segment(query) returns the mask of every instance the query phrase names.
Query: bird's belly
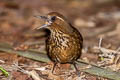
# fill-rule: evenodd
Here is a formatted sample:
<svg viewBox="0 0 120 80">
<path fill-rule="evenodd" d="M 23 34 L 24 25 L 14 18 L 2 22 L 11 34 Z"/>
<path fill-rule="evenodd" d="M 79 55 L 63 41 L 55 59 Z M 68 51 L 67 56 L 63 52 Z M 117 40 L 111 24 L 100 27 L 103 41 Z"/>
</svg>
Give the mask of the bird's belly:
<svg viewBox="0 0 120 80">
<path fill-rule="evenodd" d="M 80 50 L 77 44 L 76 46 L 72 41 L 70 44 L 69 40 L 65 39 L 67 40 L 65 40 L 61 42 L 59 40 L 59 43 L 54 41 L 50 41 L 50 42 L 54 42 L 49 46 L 47 47 L 48 51 L 48 55 L 52 61 L 63 63 L 71 62 L 72 61 L 77 59 L 74 59 L 78 57 L 76 56 L 80 56 Z"/>
</svg>

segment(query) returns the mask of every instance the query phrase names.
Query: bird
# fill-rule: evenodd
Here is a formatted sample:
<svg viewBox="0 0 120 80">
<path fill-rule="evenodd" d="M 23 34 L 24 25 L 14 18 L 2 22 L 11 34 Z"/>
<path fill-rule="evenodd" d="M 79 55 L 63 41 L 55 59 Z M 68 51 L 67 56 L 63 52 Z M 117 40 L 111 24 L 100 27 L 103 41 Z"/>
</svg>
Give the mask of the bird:
<svg viewBox="0 0 120 80">
<path fill-rule="evenodd" d="M 42 28 L 49 30 L 50 32 L 50 33 L 47 38 L 46 41 L 46 48 L 47 54 L 49 58 L 54 64 L 52 69 L 52 73 L 53 73 L 55 68 L 58 63 L 63 64 L 73 64 L 74 68 L 76 69 L 76 73 L 79 75 L 80 75 L 79 71 L 76 65 L 76 61 L 81 57 L 83 45 L 83 38 L 80 32 L 74 27 L 72 25 L 61 13 L 57 12 L 51 12 L 46 15 L 44 16 L 35 16 L 42 19 L 45 21 L 45 24 L 39 27 L 36 28 L 39 29 L 44 29 Z"/>
</svg>

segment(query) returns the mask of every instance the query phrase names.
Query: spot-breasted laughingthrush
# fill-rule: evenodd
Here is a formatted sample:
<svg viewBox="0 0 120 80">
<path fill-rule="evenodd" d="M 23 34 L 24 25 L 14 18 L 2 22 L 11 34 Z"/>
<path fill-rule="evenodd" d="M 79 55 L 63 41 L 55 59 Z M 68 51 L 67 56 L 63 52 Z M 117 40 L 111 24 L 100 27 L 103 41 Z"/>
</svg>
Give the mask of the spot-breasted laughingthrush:
<svg viewBox="0 0 120 80">
<path fill-rule="evenodd" d="M 80 59 L 81 53 L 81 52 L 83 44 L 83 39 L 80 33 L 76 28 L 72 26 L 64 16 L 59 13 L 55 12 L 50 12 L 52 13 L 48 13 L 47 16 L 36 16 L 39 17 L 45 20 L 45 24 L 43 26 L 36 28 L 38 29 L 45 28 L 49 30 L 50 31 L 50 35 L 48 37 L 46 41 L 46 49 L 48 57 L 54 62 L 54 65 L 52 71 L 53 72 L 55 67 L 57 63 L 68 63 L 73 64 L 78 74 L 78 70 L 76 66 L 75 62 L 79 57 Z"/>
</svg>

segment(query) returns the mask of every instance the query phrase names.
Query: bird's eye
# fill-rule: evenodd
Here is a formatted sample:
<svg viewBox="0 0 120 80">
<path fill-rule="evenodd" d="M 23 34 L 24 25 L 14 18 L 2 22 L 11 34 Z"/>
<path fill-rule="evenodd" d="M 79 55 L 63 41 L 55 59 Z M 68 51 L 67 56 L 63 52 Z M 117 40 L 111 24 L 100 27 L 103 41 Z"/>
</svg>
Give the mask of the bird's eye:
<svg viewBox="0 0 120 80">
<path fill-rule="evenodd" d="M 52 16 L 51 19 L 51 21 L 55 21 L 56 17 L 57 16 Z"/>
</svg>

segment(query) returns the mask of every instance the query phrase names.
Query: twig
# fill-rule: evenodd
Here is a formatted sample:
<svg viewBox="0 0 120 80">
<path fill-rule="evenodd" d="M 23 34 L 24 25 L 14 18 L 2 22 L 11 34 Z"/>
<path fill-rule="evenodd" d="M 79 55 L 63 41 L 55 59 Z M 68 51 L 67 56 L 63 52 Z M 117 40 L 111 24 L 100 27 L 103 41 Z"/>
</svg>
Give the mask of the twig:
<svg viewBox="0 0 120 80">
<path fill-rule="evenodd" d="M 1 60 L 0 59 L 0 63 L 5 63 L 5 61 Z"/>
<path fill-rule="evenodd" d="M 102 52 L 107 54 L 108 53 L 112 53 L 117 54 L 115 53 L 120 54 L 120 52 L 119 52 L 115 50 L 107 49 L 102 47 L 100 48 L 96 46 L 95 45 L 94 49 L 98 49 L 98 50 L 102 51 Z"/>
<path fill-rule="evenodd" d="M 99 46 L 98 47 L 96 46 L 95 45 L 94 49 L 98 49 L 99 50 L 103 53 L 107 54 L 108 53 L 120 54 L 119 49 L 120 51 L 120 47 L 116 50 L 107 49 L 102 47 L 101 48 L 102 42 L 102 36 L 99 41 Z"/>
<path fill-rule="evenodd" d="M 16 64 L 13 65 L 17 68 L 19 68 L 17 69 L 23 73 L 28 74 L 26 75 L 33 76 L 31 77 L 35 80 L 41 80 L 39 76 L 34 70 L 32 71 L 28 71 L 23 69 L 19 66 Z"/>
<path fill-rule="evenodd" d="M 102 36 L 99 41 L 99 48 L 101 48 L 102 44 Z"/>
</svg>

